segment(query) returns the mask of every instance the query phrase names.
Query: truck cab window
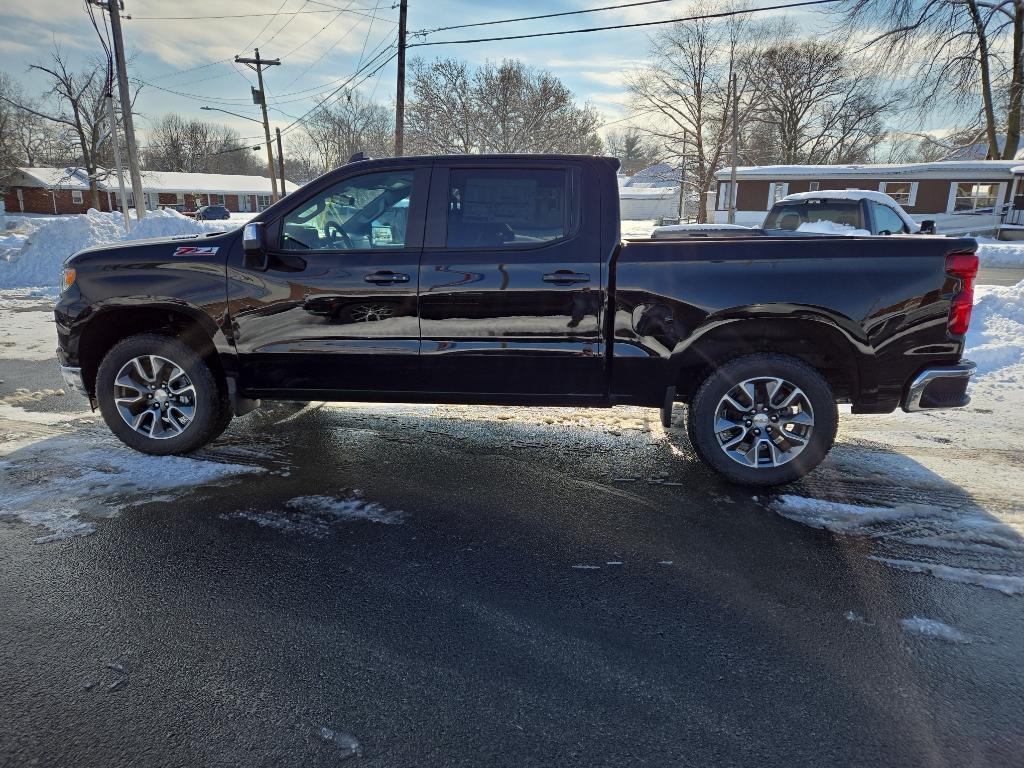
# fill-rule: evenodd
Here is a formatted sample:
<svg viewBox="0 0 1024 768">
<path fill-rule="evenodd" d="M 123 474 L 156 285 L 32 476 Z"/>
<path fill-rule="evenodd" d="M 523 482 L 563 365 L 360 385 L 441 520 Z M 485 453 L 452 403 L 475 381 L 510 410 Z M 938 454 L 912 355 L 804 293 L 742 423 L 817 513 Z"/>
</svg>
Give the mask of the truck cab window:
<svg viewBox="0 0 1024 768">
<path fill-rule="evenodd" d="M 543 243 L 566 237 L 572 230 L 567 179 L 573 177 L 564 170 L 494 168 L 490 169 L 451 169 L 447 209 L 447 246 L 452 247 L 476 247 L 495 248 Z"/>
<path fill-rule="evenodd" d="M 392 249 L 404 247 L 414 171 L 408 170 L 373 173 L 344 180 L 299 205 L 283 217 L 280 248 L 290 251 L 324 251 Z"/>
</svg>

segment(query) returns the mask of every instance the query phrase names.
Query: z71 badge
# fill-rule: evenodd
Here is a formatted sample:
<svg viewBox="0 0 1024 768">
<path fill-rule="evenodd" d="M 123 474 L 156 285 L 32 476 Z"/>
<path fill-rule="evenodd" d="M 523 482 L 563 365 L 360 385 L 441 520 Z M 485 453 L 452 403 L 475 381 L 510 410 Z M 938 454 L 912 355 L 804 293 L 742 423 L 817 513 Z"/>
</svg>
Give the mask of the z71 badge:
<svg viewBox="0 0 1024 768">
<path fill-rule="evenodd" d="M 201 247 L 193 246 L 182 246 L 175 249 L 173 256 L 211 256 L 216 254 L 218 250 L 218 246 L 205 246 Z"/>
</svg>

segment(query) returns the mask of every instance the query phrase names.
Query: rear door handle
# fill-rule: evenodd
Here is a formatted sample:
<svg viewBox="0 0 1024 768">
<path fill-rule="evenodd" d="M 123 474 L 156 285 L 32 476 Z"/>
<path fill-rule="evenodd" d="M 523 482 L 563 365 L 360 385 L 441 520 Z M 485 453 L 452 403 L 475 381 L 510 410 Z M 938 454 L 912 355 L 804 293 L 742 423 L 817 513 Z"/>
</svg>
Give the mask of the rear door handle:
<svg viewBox="0 0 1024 768">
<path fill-rule="evenodd" d="M 402 273 L 396 273 L 389 271 L 380 271 L 366 275 L 363 279 L 367 282 L 379 285 L 399 283 L 406 283 L 410 281 L 410 275 Z"/>
<path fill-rule="evenodd" d="M 572 272 L 568 270 L 559 270 L 553 273 L 548 273 L 543 276 L 543 281 L 556 284 L 569 284 L 583 282 L 589 282 L 591 278 L 590 274 Z"/>
</svg>

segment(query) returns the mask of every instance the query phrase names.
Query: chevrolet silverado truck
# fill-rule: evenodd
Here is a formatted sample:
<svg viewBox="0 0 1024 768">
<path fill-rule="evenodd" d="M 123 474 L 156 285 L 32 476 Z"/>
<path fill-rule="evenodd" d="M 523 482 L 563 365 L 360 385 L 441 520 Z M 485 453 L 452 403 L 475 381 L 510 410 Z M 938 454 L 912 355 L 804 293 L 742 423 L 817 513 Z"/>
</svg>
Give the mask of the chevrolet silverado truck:
<svg viewBox="0 0 1024 768">
<path fill-rule="evenodd" d="M 67 260 L 56 315 L 61 369 L 67 383 L 86 395 L 118 438 L 134 449 L 153 454 L 186 454 L 216 439 L 232 419 L 271 399 L 605 407 L 627 405 L 657 408 L 667 429 L 675 403 L 685 404 L 688 438 L 699 457 L 733 483 L 768 486 L 799 478 L 821 462 L 837 436 L 837 403 L 850 403 L 854 414 L 964 407 L 973 365 L 961 359 L 978 263 L 973 239 L 756 235 L 688 240 L 621 240 L 615 159 L 570 155 L 482 155 L 391 158 L 354 161 L 294 191 L 236 231 L 111 245 L 81 251 Z"/>
</svg>

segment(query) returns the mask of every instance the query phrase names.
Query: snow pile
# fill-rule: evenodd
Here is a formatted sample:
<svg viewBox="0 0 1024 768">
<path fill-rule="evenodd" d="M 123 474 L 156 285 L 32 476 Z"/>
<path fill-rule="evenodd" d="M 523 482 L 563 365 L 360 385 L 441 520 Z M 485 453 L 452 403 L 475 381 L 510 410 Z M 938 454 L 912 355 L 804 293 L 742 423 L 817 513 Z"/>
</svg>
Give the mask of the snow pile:
<svg viewBox="0 0 1024 768">
<path fill-rule="evenodd" d="M 905 630 L 930 638 L 943 640 L 948 642 L 962 644 L 969 644 L 973 642 L 970 636 L 951 626 L 939 621 L 915 616 L 908 619 L 903 619 L 899 622 Z"/>
<path fill-rule="evenodd" d="M 1024 280 L 1013 286 L 1001 287 L 983 287 L 976 289 L 976 297 L 966 341 L 965 357 L 977 363 L 979 376 L 1024 362 Z"/>
<path fill-rule="evenodd" d="M 987 238 L 977 238 L 979 244 L 977 253 L 981 267 L 998 268 L 1024 268 L 1024 242 L 1016 243 L 1007 243 L 996 241 L 992 241 Z"/>
<path fill-rule="evenodd" d="M 819 220 L 814 222 L 805 222 L 800 224 L 796 231 L 801 232 L 831 235 L 852 236 L 870 236 L 870 231 L 859 229 L 849 225 L 826 220 Z"/>
<path fill-rule="evenodd" d="M 193 235 L 224 230 L 233 226 L 227 222 L 201 222 L 186 217 L 169 208 L 151 212 L 141 221 L 134 222 L 131 233 L 126 234 L 122 214 L 101 212 L 91 209 L 87 214 L 46 218 L 23 219 L 18 232 L 0 239 L 0 288 L 59 285 L 62 266 L 66 259 L 80 250 L 117 241 L 183 235 Z"/>
<path fill-rule="evenodd" d="M 876 553 L 869 558 L 899 570 L 929 574 L 942 579 L 981 586 L 1009 594 L 1024 594 L 1024 537 L 1017 526 L 1003 521 L 981 509 L 967 506 L 943 507 L 925 504 L 907 503 L 890 506 L 866 506 L 791 495 L 782 495 L 769 502 L 769 508 L 782 516 L 799 523 L 845 536 L 854 536 L 871 541 Z M 931 561 L 939 557 L 953 561 L 955 565 L 942 565 Z"/>
<path fill-rule="evenodd" d="M 287 533 L 293 533 L 319 538 L 329 535 L 337 523 L 361 521 L 391 525 L 405 522 L 405 513 L 399 510 L 389 510 L 379 503 L 365 500 L 361 491 L 354 490 L 343 497 L 320 495 L 299 496 L 284 503 L 286 510 L 269 512 L 250 510 L 222 515 L 227 519 L 243 519 L 261 526 Z"/>
<path fill-rule="evenodd" d="M 136 501 L 173 497 L 194 488 L 240 475 L 261 472 L 259 467 L 172 456 L 151 456 L 135 452 L 123 446 L 100 427 L 101 432 L 92 437 L 81 435 L 46 439 L 17 450 L 0 460 L 0 519 L 15 519 L 48 529 L 50 533 L 35 540 L 40 543 L 93 533 L 95 525 L 85 518 L 112 517 Z"/>
</svg>

